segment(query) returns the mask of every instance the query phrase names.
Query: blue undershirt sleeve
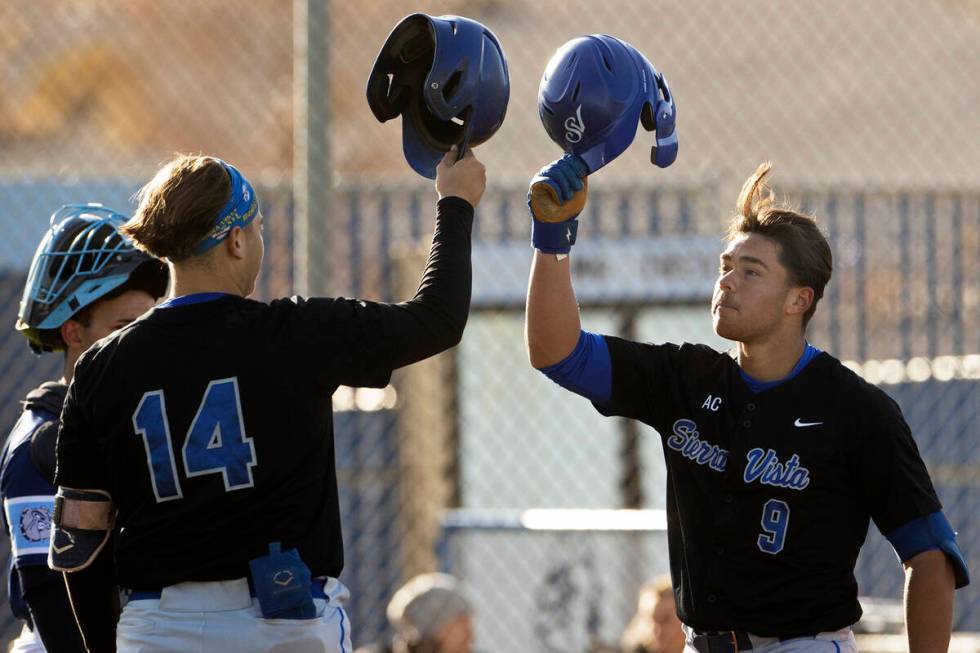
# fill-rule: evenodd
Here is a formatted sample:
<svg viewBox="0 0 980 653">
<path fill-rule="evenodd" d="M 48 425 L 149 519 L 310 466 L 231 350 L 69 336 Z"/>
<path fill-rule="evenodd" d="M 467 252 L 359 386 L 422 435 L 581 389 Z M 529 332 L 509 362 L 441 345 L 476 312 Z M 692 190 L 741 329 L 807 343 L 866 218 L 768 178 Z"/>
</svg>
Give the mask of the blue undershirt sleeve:
<svg viewBox="0 0 980 653">
<path fill-rule="evenodd" d="M 911 521 L 884 535 L 894 548 L 901 561 L 906 561 L 918 554 L 933 549 L 938 549 L 944 552 L 953 564 L 955 577 L 955 587 L 958 589 L 969 584 L 969 571 L 964 557 L 955 540 L 955 533 L 943 512 L 939 511 Z"/>
<path fill-rule="evenodd" d="M 583 330 L 573 351 L 564 360 L 539 370 L 558 385 L 599 404 L 609 402 L 612 394 L 612 378 L 611 359 L 608 347 L 603 337 Z"/>
</svg>

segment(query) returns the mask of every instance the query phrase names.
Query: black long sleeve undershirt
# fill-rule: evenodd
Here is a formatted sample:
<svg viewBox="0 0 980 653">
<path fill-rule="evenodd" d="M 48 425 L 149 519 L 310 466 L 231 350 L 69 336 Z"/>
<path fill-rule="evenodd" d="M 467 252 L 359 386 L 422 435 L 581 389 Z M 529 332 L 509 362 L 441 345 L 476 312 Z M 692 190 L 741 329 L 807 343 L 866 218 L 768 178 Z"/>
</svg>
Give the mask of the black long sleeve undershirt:
<svg viewBox="0 0 980 653">
<path fill-rule="evenodd" d="M 466 201 L 457 197 L 447 197 L 439 201 L 433 240 L 417 292 L 411 301 L 386 306 L 388 313 L 385 318 L 391 322 L 401 344 L 393 351 L 393 369 L 422 360 L 459 344 L 468 317 L 472 290 L 471 235 L 475 209 Z"/>
<path fill-rule="evenodd" d="M 120 612 L 118 588 L 116 584 L 111 542 L 98 555 L 91 565 L 86 569 L 64 574 L 66 585 L 77 624 L 83 636 L 86 650 L 92 653 L 113 653 L 116 649 L 116 625 Z"/>
<path fill-rule="evenodd" d="M 79 653 L 85 651 L 81 635 L 74 622 L 66 588 L 61 573 L 51 570 L 45 566 L 19 567 L 15 573 L 19 574 L 24 599 L 29 608 L 34 631 L 38 634 L 48 653 Z"/>
</svg>

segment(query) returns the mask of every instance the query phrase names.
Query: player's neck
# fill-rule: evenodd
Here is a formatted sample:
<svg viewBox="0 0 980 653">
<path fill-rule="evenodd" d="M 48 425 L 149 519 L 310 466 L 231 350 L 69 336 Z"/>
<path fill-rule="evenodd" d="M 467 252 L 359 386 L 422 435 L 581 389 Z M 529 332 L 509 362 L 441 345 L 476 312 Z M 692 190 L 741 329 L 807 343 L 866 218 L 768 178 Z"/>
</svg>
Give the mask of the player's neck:
<svg viewBox="0 0 980 653">
<path fill-rule="evenodd" d="M 232 274 L 224 274 L 218 270 L 190 265 L 170 265 L 172 282 L 171 296 L 176 297 L 202 293 L 226 293 L 241 296 L 246 294 Z"/>
<path fill-rule="evenodd" d="M 65 353 L 65 362 L 62 377 L 60 381 L 65 384 L 70 384 L 73 377 L 74 367 L 82 352 L 69 348 Z"/>
<path fill-rule="evenodd" d="M 750 343 L 738 342 L 738 362 L 743 371 L 755 380 L 763 382 L 777 381 L 786 377 L 793 369 L 803 354 L 806 346 L 805 334 L 801 332 L 796 332 L 774 337 L 770 337 L 763 341 Z"/>
</svg>

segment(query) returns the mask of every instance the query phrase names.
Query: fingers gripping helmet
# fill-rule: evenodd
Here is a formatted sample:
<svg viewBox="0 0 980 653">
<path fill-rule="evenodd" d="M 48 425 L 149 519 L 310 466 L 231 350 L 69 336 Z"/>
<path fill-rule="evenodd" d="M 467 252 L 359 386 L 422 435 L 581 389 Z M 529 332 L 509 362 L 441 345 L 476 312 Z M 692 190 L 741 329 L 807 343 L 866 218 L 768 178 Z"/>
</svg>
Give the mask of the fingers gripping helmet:
<svg viewBox="0 0 980 653">
<path fill-rule="evenodd" d="M 118 230 L 128 218 L 100 204 L 64 205 L 51 216 L 49 228 L 38 247 L 33 258 L 18 313 L 16 330 L 24 332 L 34 352 L 59 350 L 65 348 L 57 329 L 81 310 L 126 283 L 146 291 L 156 298 L 165 294 L 168 281 L 168 271 L 161 262 L 136 249 Z"/>
<path fill-rule="evenodd" d="M 457 16 L 432 17 L 425 14 L 413 14 L 402 20 L 389 35 L 377 58 L 367 84 L 367 97 L 371 110 L 381 123 L 402 115 L 403 152 L 413 170 L 426 177 L 435 178 L 436 165 L 453 144 L 460 147 L 475 146 L 487 140 L 502 126 L 509 98 L 509 74 L 503 51 L 495 35 L 480 22 Z"/>
<path fill-rule="evenodd" d="M 625 151 L 634 139 L 638 122 L 648 131 L 656 131 L 656 144 L 651 151 L 651 162 L 660 167 L 667 167 L 676 159 L 678 144 L 675 128 L 676 108 L 666 80 L 640 52 L 626 42 L 607 35 L 590 35 L 571 40 L 558 49 L 549 62 L 539 87 L 538 101 L 539 115 L 548 134 L 566 152 L 581 156 L 593 173 Z"/>
</svg>

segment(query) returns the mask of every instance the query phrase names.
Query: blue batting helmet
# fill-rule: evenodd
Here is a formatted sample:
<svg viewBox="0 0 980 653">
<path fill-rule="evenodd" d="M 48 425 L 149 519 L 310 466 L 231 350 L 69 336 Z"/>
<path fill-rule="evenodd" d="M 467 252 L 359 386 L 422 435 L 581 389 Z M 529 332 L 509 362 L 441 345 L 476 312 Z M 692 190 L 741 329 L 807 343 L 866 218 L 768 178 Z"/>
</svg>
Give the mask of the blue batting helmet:
<svg viewBox="0 0 980 653">
<path fill-rule="evenodd" d="M 166 292 L 169 274 L 163 263 L 136 249 L 118 230 L 128 219 L 115 211 L 99 204 L 65 205 L 50 216 L 50 227 L 39 244 L 32 261 L 18 313 L 16 330 L 24 332 L 35 352 L 64 349 L 64 344 L 56 330 L 80 311 L 123 285 L 144 290 L 157 299 Z"/>
<path fill-rule="evenodd" d="M 437 164 L 453 145 L 458 145 L 461 155 L 467 146 L 475 146 L 487 140 L 502 126 L 509 98 L 509 74 L 503 51 L 495 35 L 478 21 L 456 16 L 433 17 L 419 13 L 404 18 L 392 31 L 380 51 L 367 83 L 367 97 L 371 110 L 381 123 L 402 115 L 403 150 L 407 161 L 417 173 L 434 179 Z"/>
<path fill-rule="evenodd" d="M 647 131 L 656 131 L 656 144 L 651 151 L 651 162 L 665 168 L 675 161 L 678 145 L 675 128 L 676 108 L 666 80 L 643 55 L 628 43 L 609 35 L 588 35 L 571 40 L 558 49 L 549 62 L 540 83 L 538 98 L 539 115 L 548 134 L 565 152 L 580 155 L 593 173 L 625 151 L 634 139 L 639 121 Z"/>
</svg>

